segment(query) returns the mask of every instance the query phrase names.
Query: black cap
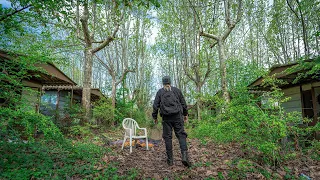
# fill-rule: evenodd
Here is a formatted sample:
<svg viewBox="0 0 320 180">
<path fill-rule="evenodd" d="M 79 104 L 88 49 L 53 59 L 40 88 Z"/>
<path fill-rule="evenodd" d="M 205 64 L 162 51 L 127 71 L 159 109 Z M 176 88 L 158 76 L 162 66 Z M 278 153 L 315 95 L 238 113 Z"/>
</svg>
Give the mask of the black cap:
<svg viewBox="0 0 320 180">
<path fill-rule="evenodd" d="M 166 84 L 171 84 L 171 78 L 168 76 L 164 76 L 162 79 L 162 83 L 165 85 Z"/>
</svg>

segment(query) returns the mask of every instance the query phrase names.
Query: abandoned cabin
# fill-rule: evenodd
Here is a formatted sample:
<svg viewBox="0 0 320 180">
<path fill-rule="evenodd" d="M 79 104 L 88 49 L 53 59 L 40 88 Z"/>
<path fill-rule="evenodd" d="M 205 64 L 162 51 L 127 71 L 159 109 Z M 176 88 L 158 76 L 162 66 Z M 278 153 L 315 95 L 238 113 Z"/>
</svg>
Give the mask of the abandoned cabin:
<svg viewBox="0 0 320 180">
<path fill-rule="evenodd" d="M 45 64 L 43 63 L 35 64 L 35 66 L 45 71 L 32 71 L 28 72 L 30 78 L 23 79 L 22 82 L 23 86 L 28 87 L 34 91 L 23 89 L 21 93 L 21 98 L 25 98 L 30 105 L 30 109 L 32 109 L 45 115 L 51 116 L 55 119 L 59 119 L 66 115 L 65 112 L 65 108 L 70 105 L 78 103 L 81 103 L 82 95 L 82 87 L 78 87 L 76 83 L 71 79 L 52 63 L 49 62 Z M 20 55 L 15 54 L 4 50 L 0 50 L 0 61 L 8 61 L 12 60 Z M 93 102 L 100 99 L 105 97 L 99 89 L 93 88 L 91 90 L 91 98 Z"/>
<path fill-rule="evenodd" d="M 301 73 L 305 73 L 312 68 L 296 68 L 300 66 L 299 63 L 292 63 L 290 64 L 280 65 L 272 67 L 269 72 L 268 77 L 272 76 L 279 80 L 283 82 L 278 86 L 283 93 L 285 98 L 289 98 L 289 100 L 281 104 L 285 112 L 292 112 L 294 111 L 301 112 L 301 117 L 307 117 L 313 120 L 307 125 L 313 126 L 319 121 L 318 119 L 320 115 L 320 81 L 319 76 L 312 75 L 304 76 L 297 78 Z M 264 85 L 265 77 L 260 77 L 257 79 L 248 86 L 250 89 L 262 91 L 270 91 L 270 86 Z"/>
</svg>

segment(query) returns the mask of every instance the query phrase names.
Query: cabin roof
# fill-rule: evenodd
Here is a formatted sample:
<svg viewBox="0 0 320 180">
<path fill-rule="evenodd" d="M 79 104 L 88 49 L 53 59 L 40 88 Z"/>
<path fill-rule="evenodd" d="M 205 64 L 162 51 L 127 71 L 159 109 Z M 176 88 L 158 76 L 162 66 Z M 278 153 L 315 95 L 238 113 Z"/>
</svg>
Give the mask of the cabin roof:
<svg viewBox="0 0 320 180">
<path fill-rule="evenodd" d="M 47 64 L 43 63 L 39 63 L 35 64 L 36 67 L 40 67 L 45 71 L 30 71 L 28 74 L 32 76 L 26 81 L 30 81 L 42 84 L 43 85 L 52 85 L 59 84 L 64 85 L 62 84 L 69 85 L 77 85 L 77 84 L 52 63 L 48 62 Z M 24 55 L 14 53 L 4 50 L 0 49 L 0 55 L 1 61 L 6 60 L 12 60 L 20 56 L 26 56 Z"/>
<path fill-rule="evenodd" d="M 285 84 L 281 85 L 279 85 L 280 88 L 284 88 L 296 86 L 302 84 L 318 81 L 320 80 L 316 79 L 311 76 L 304 77 L 300 79 L 296 82 L 294 82 L 300 73 L 305 73 L 311 69 L 313 67 L 306 67 L 300 68 L 300 64 L 298 62 L 294 62 L 294 63 L 285 64 L 281 65 L 275 65 L 271 67 L 267 76 L 273 76 L 276 78 L 285 82 Z M 267 90 L 271 87 L 265 86 L 267 87 L 263 87 L 263 83 L 265 79 L 263 76 L 261 76 L 258 78 L 249 85 L 247 86 L 251 89 Z M 305 60 L 305 62 L 311 62 L 314 60 Z M 290 71 L 287 71 L 291 68 L 295 68 Z"/>
</svg>

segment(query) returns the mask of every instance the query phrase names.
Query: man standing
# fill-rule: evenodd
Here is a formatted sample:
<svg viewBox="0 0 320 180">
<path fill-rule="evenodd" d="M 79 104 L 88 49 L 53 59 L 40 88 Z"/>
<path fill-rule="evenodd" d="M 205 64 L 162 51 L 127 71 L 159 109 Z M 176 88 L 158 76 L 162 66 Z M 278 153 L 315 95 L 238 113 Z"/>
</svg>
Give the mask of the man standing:
<svg viewBox="0 0 320 180">
<path fill-rule="evenodd" d="M 181 90 L 175 87 L 171 86 L 171 80 L 169 76 L 165 76 L 162 78 L 163 88 L 159 89 L 156 95 L 153 106 L 153 111 L 152 116 L 156 125 L 158 122 L 157 118 L 158 114 L 158 110 L 160 109 L 160 116 L 162 117 L 163 133 L 163 137 L 165 141 L 167 158 L 167 162 L 169 166 L 173 165 L 172 139 L 172 129 L 174 129 L 176 137 L 179 141 L 182 157 L 182 163 L 187 167 L 192 166 L 188 159 L 188 151 L 186 142 L 187 134 L 184 129 L 184 124 L 188 119 L 188 114 L 186 102 L 182 94 Z"/>
</svg>

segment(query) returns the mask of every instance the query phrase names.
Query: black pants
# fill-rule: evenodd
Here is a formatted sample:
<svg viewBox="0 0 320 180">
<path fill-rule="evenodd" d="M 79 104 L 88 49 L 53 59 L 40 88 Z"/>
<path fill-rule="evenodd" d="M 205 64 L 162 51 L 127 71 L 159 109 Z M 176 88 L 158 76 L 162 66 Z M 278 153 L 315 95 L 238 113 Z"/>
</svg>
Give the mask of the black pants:
<svg viewBox="0 0 320 180">
<path fill-rule="evenodd" d="M 184 130 L 184 123 L 182 118 L 179 118 L 177 119 L 163 120 L 162 124 L 163 126 L 163 137 L 165 141 L 166 149 L 166 151 L 172 151 L 172 129 L 174 129 L 175 133 L 176 136 L 179 141 L 181 151 L 187 151 L 187 146 L 186 142 L 187 134 Z"/>
</svg>

